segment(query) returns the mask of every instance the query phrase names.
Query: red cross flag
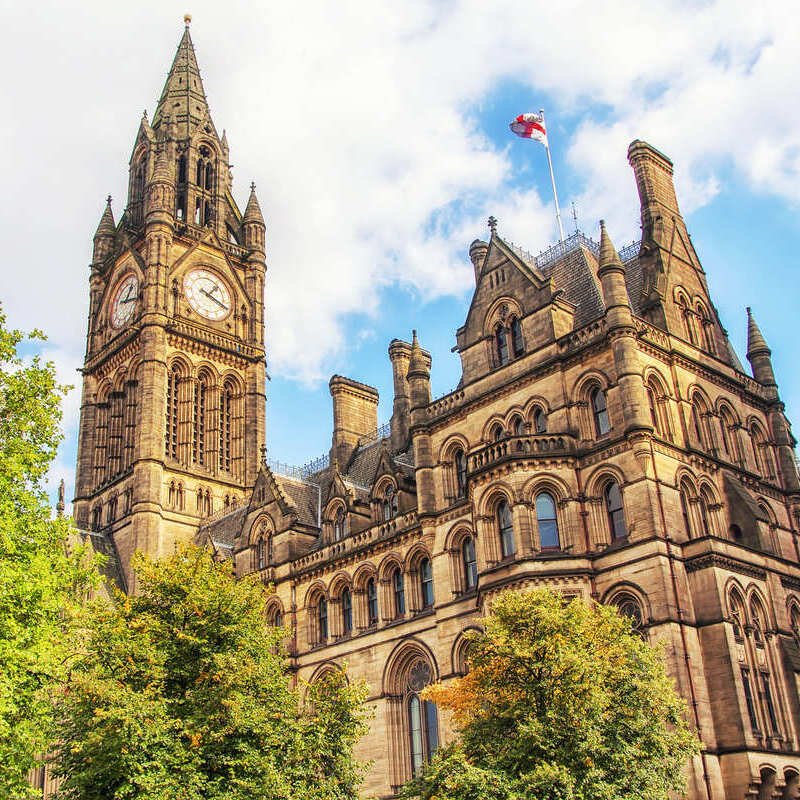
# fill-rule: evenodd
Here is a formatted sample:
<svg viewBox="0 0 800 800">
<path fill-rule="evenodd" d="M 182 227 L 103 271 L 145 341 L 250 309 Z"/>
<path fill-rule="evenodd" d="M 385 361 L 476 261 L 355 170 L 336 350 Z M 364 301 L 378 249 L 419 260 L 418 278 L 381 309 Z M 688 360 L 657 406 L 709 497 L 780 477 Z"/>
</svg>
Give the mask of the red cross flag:
<svg viewBox="0 0 800 800">
<path fill-rule="evenodd" d="M 513 133 L 522 138 L 527 138 L 532 139 L 541 143 L 546 147 L 548 146 L 547 136 L 543 114 L 531 113 L 526 113 L 518 116 L 509 126 Z"/>
</svg>

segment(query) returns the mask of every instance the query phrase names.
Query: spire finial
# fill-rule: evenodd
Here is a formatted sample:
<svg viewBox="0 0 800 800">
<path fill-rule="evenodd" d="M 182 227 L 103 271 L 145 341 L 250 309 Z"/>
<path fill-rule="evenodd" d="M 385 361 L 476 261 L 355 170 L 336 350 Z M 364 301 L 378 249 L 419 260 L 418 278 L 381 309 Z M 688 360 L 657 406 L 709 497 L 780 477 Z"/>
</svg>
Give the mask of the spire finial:
<svg viewBox="0 0 800 800">
<path fill-rule="evenodd" d="M 253 192 L 254 192 L 256 188 L 256 185 L 254 181 L 251 181 L 250 188 L 252 193 Z"/>
<path fill-rule="evenodd" d="M 112 203 L 112 196 L 109 194 L 106 199 L 107 205 L 108 206 L 110 207 Z"/>
<path fill-rule="evenodd" d="M 184 17 L 184 22 L 186 27 L 188 28 L 191 24 L 192 18 L 191 14 L 185 12 Z"/>
<path fill-rule="evenodd" d="M 492 234 L 496 233 L 496 229 L 498 222 L 497 220 L 493 215 L 488 218 L 487 224 Z"/>
<path fill-rule="evenodd" d="M 260 447 L 261 463 L 265 467 L 267 463 L 267 447 L 265 443 L 262 443 Z"/>
</svg>

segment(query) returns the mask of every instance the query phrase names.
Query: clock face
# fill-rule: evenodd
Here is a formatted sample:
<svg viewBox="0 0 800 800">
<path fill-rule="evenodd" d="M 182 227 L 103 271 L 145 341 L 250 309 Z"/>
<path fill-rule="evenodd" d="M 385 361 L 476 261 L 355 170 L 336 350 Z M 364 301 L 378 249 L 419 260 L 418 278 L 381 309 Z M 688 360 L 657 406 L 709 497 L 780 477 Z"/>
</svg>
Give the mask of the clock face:
<svg viewBox="0 0 800 800">
<path fill-rule="evenodd" d="M 130 274 L 122 280 L 116 290 L 111 311 L 111 323 L 114 328 L 120 328 L 129 323 L 134 313 L 138 297 L 139 285 L 138 278 L 134 275 Z"/>
<path fill-rule="evenodd" d="M 189 272 L 184 279 L 184 290 L 188 301 L 192 308 L 204 317 L 210 320 L 220 320 L 226 317 L 230 312 L 231 304 L 229 291 L 221 279 L 216 274 L 200 268 Z"/>
</svg>

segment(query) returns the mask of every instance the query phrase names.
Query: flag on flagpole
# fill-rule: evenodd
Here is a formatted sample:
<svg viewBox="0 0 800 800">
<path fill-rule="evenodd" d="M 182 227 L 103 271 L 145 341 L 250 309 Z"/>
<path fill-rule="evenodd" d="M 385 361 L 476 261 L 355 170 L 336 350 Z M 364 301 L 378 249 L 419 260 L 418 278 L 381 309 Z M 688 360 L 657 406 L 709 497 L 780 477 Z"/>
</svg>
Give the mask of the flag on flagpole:
<svg viewBox="0 0 800 800">
<path fill-rule="evenodd" d="M 519 137 L 532 139 L 541 143 L 548 148 L 548 141 L 543 114 L 533 113 L 520 114 L 510 125 L 510 130 Z"/>
</svg>

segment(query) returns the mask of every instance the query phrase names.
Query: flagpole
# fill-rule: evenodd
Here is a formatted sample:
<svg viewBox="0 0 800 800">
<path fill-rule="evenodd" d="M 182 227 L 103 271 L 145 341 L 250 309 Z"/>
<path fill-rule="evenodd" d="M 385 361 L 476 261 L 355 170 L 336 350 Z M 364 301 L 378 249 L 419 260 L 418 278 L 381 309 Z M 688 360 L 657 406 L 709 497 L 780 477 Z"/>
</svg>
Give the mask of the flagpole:
<svg viewBox="0 0 800 800">
<path fill-rule="evenodd" d="M 545 136 L 545 146 L 549 168 L 554 198 L 556 212 L 556 216 L 559 229 L 561 243 L 565 240 L 561 217 L 560 208 L 558 199 L 550 150 L 549 145 L 549 136 Z M 547 131 L 544 115 L 544 110 L 540 109 L 540 115 L 542 119 L 542 125 Z"/>
</svg>

